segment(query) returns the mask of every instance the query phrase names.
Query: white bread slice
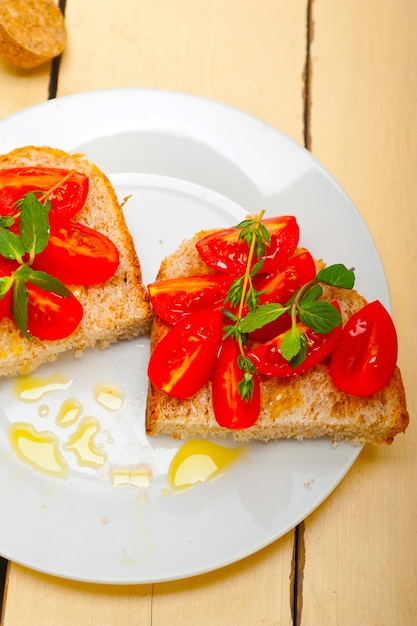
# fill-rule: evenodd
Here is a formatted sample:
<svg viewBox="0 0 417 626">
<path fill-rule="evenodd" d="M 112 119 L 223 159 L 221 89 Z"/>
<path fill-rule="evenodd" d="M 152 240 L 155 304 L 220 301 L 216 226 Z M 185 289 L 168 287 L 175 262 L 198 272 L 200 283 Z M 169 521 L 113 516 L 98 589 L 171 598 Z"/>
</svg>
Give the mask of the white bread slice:
<svg viewBox="0 0 417 626">
<path fill-rule="evenodd" d="M 255 425 L 245 430 L 230 430 L 220 427 L 215 420 L 211 399 L 211 384 L 209 383 L 192 397 L 185 400 L 174 398 L 157 389 L 153 384 L 149 383 L 146 423 L 147 435 L 169 434 L 176 439 L 191 437 L 230 437 L 239 441 L 291 438 L 299 439 L 329 436 L 333 441 L 346 440 L 354 442 L 391 443 L 397 434 L 405 431 L 409 420 L 401 375 L 398 366 L 390 383 L 383 391 L 367 398 L 361 398 L 341 392 L 333 386 L 326 363 L 321 363 L 303 375 L 291 379 L 263 378 L 261 382 L 261 413 Z M 195 243 L 210 231 L 205 231 L 182 243 L 176 251 L 162 262 L 157 280 L 210 272 L 196 251 Z M 341 306 L 344 321 L 367 302 L 356 291 L 328 288 L 324 296 L 330 300 L 337 299 Z M 155 315 L 151 337 L 151 350 L 169 330 L 168 325 Z"/>
<path fill-rule="evenodd" d="M 84 315 L 80 325 L 72 335 L 64 339 L 55 341 L 44 341 L 34 338 L 31 342 L 24 338 L 10 319 L 4 318 L 0 323 L 0 375 L 9 377 L 18 374 L 28 374 L 45 362 L 55 360 L 60 353 L 74 349 L 79 356 L 82 350 L 99 345 L 103 348 L 121 339 L 131 339 L 150 332 L 152 313 L 145 288 L 142 283 L 141 269 L 132 238 L 127 228 L 122 211 L 110 182 L 100 170 L 81 155 L 70 155 L 63 151 L 47 147 L 27 146 L 0 156 L 0 169 L 30 166 L 56 167 L 70 170 L 74 169 L 87 175 L 89 179 L 89 190 L 85 205 L 74 219 L 102 233 L 112 240 L 119 250 L 120 264 L 114 276 L 103 284 L 81 287 L 70 287 L 84 307 Z"/>
</svg>

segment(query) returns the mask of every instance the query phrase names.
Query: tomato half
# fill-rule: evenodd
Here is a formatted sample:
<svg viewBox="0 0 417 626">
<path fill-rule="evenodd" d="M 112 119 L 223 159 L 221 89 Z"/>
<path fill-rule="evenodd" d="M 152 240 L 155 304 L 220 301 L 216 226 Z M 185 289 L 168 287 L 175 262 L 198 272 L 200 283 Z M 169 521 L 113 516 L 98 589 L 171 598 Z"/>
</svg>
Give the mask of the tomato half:
<svg viewBox="0 0 417 626">
<path fill-rule="evenodd" d="M 206 308 L 221 306 L 233 279 L 224 275 L 196 275 L 192 276 L 176 278 L 155 282 L 148 285 L 148 289 L 150 300 L 156 314 L 168 323 L 173 324 L 186 314 Z"/>
<path fill-rule="evenodd" d="M 376 300 L 368 304 L 350 318 L 343 329 L 340 341 L 333 353 L 330 368 L 330 373 L 335 386 L 347 393 L 364 397 L 374 394 L 381 390 L 390 382 L 396 366 L 398 351 L 398 344 L 396 330 L 390 314 L 380 302 Z"/>
<path fill-rule="evenodd" d="M 104 282 L 114 274 L 119 264 L 119 253 L 115 245 L 104 235 L 80 223 L 70 221 L 65 223 L 51 225 L 49 241 L 44 251 L 36 256 L 33 265 L 34 269 L 41 270 L 49 273 L 67 284 L 89 285 Z"/>
<path fill-rule="evenodd" d="M 0 257 L 0 277 L 4 277 L 11 276 L 15 270 L 20 266 L 16 261 L 6 259 Z M 10 290 L 0 299 L 0 320 L 2 320 L 5 316 L 10 314 L 10 309 L 12 297 L 12 289 L 8 289 Z"/>
<path fill-rule="evenodd" d="M 266 291 L 260 294 L 259 305 L 274 302 L 285 305 L 297 290 L 316 276 L 316 268 L 314 260 L 309 251 L 305 249 L 301 249 L 284 264 L 275 273 L 255 276 L 254 285 L 258 292 Z M 251 333 L 251 337 L 260 341 L 264 341 L 275 337 L 288 329 L 290 321 L 289 316 L 285 315 L 257 330 Z"/>
<path fill-rule="evenodd" d="M 244 374 L 238 365 L 239 348 L 237 342 L 230 337 L 223 341 L 218 356 L 212 378 L 212 401 L 215 417 L 220 426 L 230 429 L 241 429 L 250 427 L 257 421 L 260 411 L 260 386 L 258 377 L 254 375 L 254 386 L 252 399 L 243 400 L 238 390 L 238 385 Z"/>
<path fill-rule="evenodd" d="M 234 227 L 221 230 L 208 235 L 197 242 L 196 247 L 201 257 L 209 267 L 213 268 L 220 272 L 232 274 L 243 274 L 246 268 L 249 248 L 247 243 L 239 240 L 240 229 Z M 294 253 L 299 241 L 299 227 L 294 216 L 282 216 L 261 220 L 270 234 L 271 241 L 266 247 L 262 272 L 266 273 L 271 272 L 280 264 L 286 260 Z M 257 262 L 255 257 L 253 265 Z"/>
<path fill-rule="evenodd" d="M 170 395 L 180 398 L 185 398 L 194 394 L 209 380 L 222 339 L 223 331 L 223 321 L 221 311 L 208 309 L 203 311 L 192 313 L 180 319 L 169 331 L 157 345 L 151 356 L 148 367 L 148 377 L 155 386 Z"/>
<path fill-rule="evenodd" d="M 16 212 L 15 203 L 30 191 L 49 191 L 69 174 L 69 170 L 56 168 L 32 167 L 23 167 L 0 170 L 0 216 L 12 215 Z M 50 219 L 52 220 L 57 217 L 62 220 L 70 219 L 83 207 L 88 193 L 89 181 L 87 176 L 79 172 L 74 172 L 66 181 L 57 187 L 50 196 L 51 204 Z"/>
<path fill-rule="evenodd" d="M 285 378 L 303 374 L 332 353 L 340 338 L 342 330 L 340 325 L 328 333 L 324 334 L 315 333 L 312 329 L 298 322 L 298 328 L 305 334 L 308 345 L 308 350 L 305 359 L 298 365 L 294 367 L 282 356 L 280 349 L 284 333 L 266 342 L 261 344 L 248 352 L 255 365 L 257 371 L 261 374 Z"/>
<path fill-rule="evenodd" d="M 83 316 L 83 308 L 81 304 L 73 294 L 67 297 L 63 297 L 59 295 L 46 291 L 40 289 L 31 283 L 27 283 L 29 295 L 28 306 L 28 318 L 27 325 L 29 334 L 43 340 L 57 340 L 62 339 L 72 334 L 79 325 Z"/>
</svg>

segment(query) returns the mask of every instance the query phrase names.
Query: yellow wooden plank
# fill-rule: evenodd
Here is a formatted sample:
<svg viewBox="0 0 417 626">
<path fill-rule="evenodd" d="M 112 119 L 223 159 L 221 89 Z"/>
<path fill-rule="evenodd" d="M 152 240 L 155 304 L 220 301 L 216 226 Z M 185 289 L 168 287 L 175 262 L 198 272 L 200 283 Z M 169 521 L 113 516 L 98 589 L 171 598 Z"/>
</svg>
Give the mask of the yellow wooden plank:
<svg viewBox="0 0 417 626">
<path fill-rule="evenodd" d="M 417 540 L 415 530 L 417 499 L 414 480 L 417 470 L 415 448 L 417 437 L 415 418 L 417 405 L 415 378 L 416 335 L 414 329 L 417 312 L 417 266 L 415 248 L 417 225 L 417 125 L 415 111 L 417 88 L 417 4 L 412 0 L 400 0 L 395 3 L 377 0 L 316 0 L 313 4 L 313 42 L 311 50 L 311 94 L 310 131 L 312 151 L 339 180 L 361 211 L 378 246 L 385 268 L 392 297 L 393 312 L 399 336 L 400 360 L 408 395 L 408 402 L 412 421 L 406 435 L 398 438 L 390 448 L 366 447 L 359 460 L 338 489 L 306 522 L 305 541 L 306 557 L 301 624 L 375 625 L 414 624 L 417 613 L 416 587 Z"/>
<path fill-rule="evenodd" d="M 0 89 L 1 93 L 0 102 L 0 120 L 5 118 L 29 107 L 40 103 L 47 100 L 49 84 L 51 63 L 47 63 L 38 68 L 28 71 L 21 70 L 14 68 L 5 61 L 0 58 Z"/>
<path fill-rule="evenodd" d="M 51 69 L 52 63 L 48 62 L 34 69 L 28 70 L 23 70 L 15 67 L 0 57 L 0 120 L 27 108 L 35 105 L 47 100 L 49 87 Z"/>
<path fill-rule="evenodd" d="M 75 624 L 93 626 L 113 625 L 134 626 L 151 623 L 155 626 L 178 626 L 185 624 L 228 626 L 236 619 L 239 626 L 253 626 L 264 624 L 291 624 L 290 585 L 289 566 L 292 553 L 293 533 L 288 533 L 285 537 L 250 557 L 217 571 L 180 581 L 150 585 L 130 585 L 113 586 L 86 584 L 54 578 L 13 564 L 9 573 L 2 625 L 9 626 L 28 624 L 32 626 L 63 626 Z"/>
<path fill-rule="evenodd" d="M 283 626 L 291 624 L 290 588 L 291 584 L 289 567 L 293 546 L 293 533 L 289 533 L 278 541 L 256 554 L 237 563 L 216 572 L 190 579 L 155 586 L 152 610 L 152 626 L 180 626 L 184 624 L 227 626 L 234 624 L 241 626 L 260 626 L 264 624 L 279 624 Z"/>
<path fill-rule="evenodd" d="M 99 626 L 120 624 L 124 626 L 134 626 L 151 623 L 151 585 L 136 586 L 124 585 L 117 586 L 86 584 L 60 579 L 29 570 L 13 563 L 8 574 L 4 603 L 2 625 L 54 626 L 77 625 Z"/>
<path fill-rule="evenodd" d="M 134 87 L 170 89 L 212 98 L 240 108 L 271 123 L 301 142 L 303 138 L 303 75 L 305 55 L 305 30 L 306 0 L 296 0 L 290 3 L 285 0 L 227 0 L 155 0 L 151 2 L 139 0 L 123 0 L 123 11 L 119 2 L 111 0 L 68 0 L 66 11 L 66 21 L 69 34 L 69 42 L 63 59 L 59 81 L 59 95 L 101 88 Z"/>
</svg>

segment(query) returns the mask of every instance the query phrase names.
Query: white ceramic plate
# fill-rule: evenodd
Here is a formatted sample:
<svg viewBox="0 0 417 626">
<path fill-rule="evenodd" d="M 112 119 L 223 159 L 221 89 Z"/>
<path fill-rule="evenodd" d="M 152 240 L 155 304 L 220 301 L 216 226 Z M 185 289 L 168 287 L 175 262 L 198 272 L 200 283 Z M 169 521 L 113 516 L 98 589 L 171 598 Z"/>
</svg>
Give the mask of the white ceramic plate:
<svg viewBox="0 0 417 626">
<path fill-rule="evenodd" d="M 68 354 L 37 372 L 36 376 L 51 377 L 59 374 L 71 381 L 67 389 L 56 390 L 36 401 L 24 402 L 16 396 L 14 381 L 1 381 L 0 438 L 0 554 L 34 569 L 68 578 L 107 583 L 140 583 L 177 579 L 213 570 L 249 555 L 283 535 L 315 509 L 335 488 L 357 457 L 361 448 L 342 443 L 334 448 L 328 440 L 250 444 L 244 457 L 216 480 L 205 482 L 185 491 L 169 491 L 167 480 L 168 465 L 180 445 L 164 437 L 149 439 L 144 433 L 144 417 L 148 344 L 144 339 L 117 345 L 105 351 L 89 351 L 78 361 Z M 308 152 L 268 125 L 232 108 L 196 97 L 169 92 L 145 90 L 114 90 L 86 93 L 53 100 L 0 122 L 0 153 L 27 144 L 47 145 L 84 153 L 110 176 L 120 198 L 132 195 L 124 210 L 142 262 L 145 282 L 152 281 L 162 258 L 198 229 L 236 224 L 246 213 L 266 209 L 268 215 L 295 214 L 300 224 L 303 244 L 330 263 L 342 262 L 357 269 L 357 287 L 369 300 L 377 297 L 389 307 L 388 291 L 379 256 L 362 218 L 342 189 Z M 18 458 L 7 436 L 12 422 L 20 422 L 54 434 L 70 468 L 67 478 L 57 478 L 36 469 Z M 81 466 L 74 453 L 63 448 L 78 426 L 60 427 L 55 419 L 65 398 L 76 397 L 83 406 L 82 417 L 93 416 L 99 426 L 93 442 L 107 459 L 97 468 Z M 151 475 L 149 487 L 115 487 L 110 468 L 140 466 Z M 94 386 L 109 380 L 122 390 L 124 403 L 118 412 L 99 407 L 93 396 Z"/>
</svg>

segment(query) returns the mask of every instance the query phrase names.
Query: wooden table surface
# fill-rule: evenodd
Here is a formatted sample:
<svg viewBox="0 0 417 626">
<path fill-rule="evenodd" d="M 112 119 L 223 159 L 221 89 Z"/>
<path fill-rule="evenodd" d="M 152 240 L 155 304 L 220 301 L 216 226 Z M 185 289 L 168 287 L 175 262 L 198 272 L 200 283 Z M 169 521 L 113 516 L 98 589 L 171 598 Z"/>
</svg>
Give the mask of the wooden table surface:
<svg viewBox="0 0 417 626">
<path fill-rule="evenodd" d="M 19 71 L 0 61 L 0 119 L 51 98 L 99 88 L 136 87 L 169 89 L 204 96 L 242 109 L 279 128 L 300 144 L 306 146 L 340 182 L 361 212 L 377 244 L 386 271 L 399 338 L 399 359 L 407 391 L 411 423 L 405 436 L 399 436 L 391 447 L 365 446 L 357 462 L 333 494 L 295 530 L 253 556 L 215 572 L 178 582 L 114 587 L 61 580 L 8 563 L 1 624 L 5 626 L 125 626 L 194 624 L 199 626 L 324 625 L 407 626 L 417 624 L 417 601 L 416 388 L 415 380 L 417 297 L 417 2 L 411 0 L 68 0 L 62 2 L 68 33 L 68 45 L 61 60 L 30 71 Z"/>
</svg>

